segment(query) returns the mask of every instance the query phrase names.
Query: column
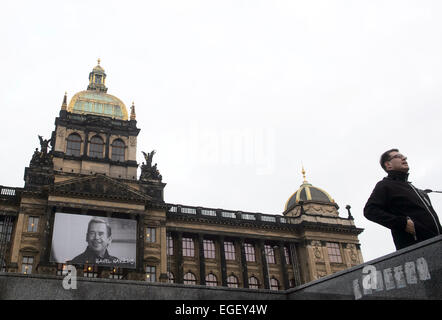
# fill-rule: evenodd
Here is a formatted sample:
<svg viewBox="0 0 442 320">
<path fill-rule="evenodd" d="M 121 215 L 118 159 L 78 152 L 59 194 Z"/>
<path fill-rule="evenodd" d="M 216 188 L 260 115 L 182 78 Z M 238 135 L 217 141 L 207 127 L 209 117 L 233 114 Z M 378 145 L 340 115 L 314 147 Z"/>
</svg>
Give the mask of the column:
<svg viewBox="0 0 442 320">
<path fill-rule="evenodd" d="M 301 285 L 301 281 L 300 272 L 299 263 L 296 251 L 297 246 L 296 243 L 289 243 L 289 248 L 291 259 L 292 268 L 293 268 L 295 282 L 295 286 L 297 286 Z"/>
<path fill-rule="evenodd" d="M 105 153 L 105 159 L 109 159 L 110 142 L 110 133 L 107 133 L 106 136 Z"/>
<path fill-rule="evenodd" d="M 268 264 L 266 256 L 267 254 L 266 255 L 265 245 L 263 240 L 259 240 L 258 244 L 261 255 L 262 273 L 263 273 L 264 287 L 266 289 L 270 289 L 269 281 L 269 271 Z"/>
<path fill-rule="evenodd" d="M 224 242 L 224 238 L 223 236 L 219 236 L 220 253 L 221 269 L 221 280 L 222 286 L 227 286 L 227 270 L 225 254 Z"/>
<path fill-rule="evenodd" d="M 142 215 L 138 214 L 136 217 L 138 229 L 137 250 L 137 265 L 136 269 L 138 273 L 143 274 L 145 273 L 144 266 L 144 252 L 145 232 L 144 219 Z"/>
<path fill-rule="evenodd" d="M 166 225 L 165 221 L 161 221 L 159 229 L 160 245 L 160 279 L 159 277 L 160 282 L 168 282 L 167 267 L 168 258 L 167 253 L 167 236 Z"/>
<path fill-rule="evenodd" d="M 284 289 L 286 290 L 290 288 L 290 285 L 288 275 L 287 265 L 285 257 L 285 249 L 284 241 L 283 243 L 282 241 L 278 243 L 279 248 L 279 252 L 281 264 L 281 270 L 283 285 Z"/>
<path fill-rule="evenodd" d="M 45 265 L 49 263 L 51 249 L 50 251 L 51 243 L 53 228 L 55 212 L 55 208 L 51 206 L 47 206 L 46 211 L 44 222 L 45 224 L 43 234 L 41 241 L 42 250 L 40 258 L 40 264 L 44 264 Z"/>
<path fill-rule="evenodd" d="M 247 264 L 244 246 L 244 238 L 240 238 L 239 240 L 241 256 L 242 275 L 243 279 L 243 284 L 244 288 L 249 288 L 248 281 L 248 273 Z"/>
<path fill-rule="evenodd" d="M 88 144 L 89 136 L 89 132 L 86 128 L 85 133 L 85 138 L 84 145 L 83 156 L 88 156 Z"/>
<path fill-rule="evenodd" d="M 199 255 L 199 259 L 200 279 L 200 283 L 201 285 L 205 285 L 206 284 L 205 279 L 205 274 L 206 272 L 205 267 L 204 248 L 204 243 L 203 245 L 204 238 L 203 234 L 198 234 L 198 241 Z"/>
<path fill-rule="evenodd" d="M 183 275 L 184 277 L 183 266 L 183 255 L 182 240 L 183 236 L 182 232 L 177 232 L 176 235 L 175 243 L 176 251 L 175 253 L 176 257 L 177 270 L 176 279 L 176 283 L 178 283 L 183 284 L 184 282 Z"/>
</svg>

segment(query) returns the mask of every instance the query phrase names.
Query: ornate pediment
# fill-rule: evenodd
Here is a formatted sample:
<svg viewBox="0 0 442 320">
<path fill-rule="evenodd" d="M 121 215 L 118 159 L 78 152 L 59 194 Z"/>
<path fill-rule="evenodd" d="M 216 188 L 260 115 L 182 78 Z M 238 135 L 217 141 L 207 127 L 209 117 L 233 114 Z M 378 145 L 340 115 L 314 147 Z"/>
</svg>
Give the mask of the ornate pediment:
<svg viewBox="0 0 442 320">
<path fill-rule="evenodd" d="M 106 176 L 102 174 L 96 174 L 96 175 L 84 177 L 56 183 L 51 187 L 50 193 L 58 195 L 68 195 L 77 197 L 79 196 L 93 198 L 105 198 L 111 200 L 119 200 L 140 202 L 151 201 L 153 198 L 115 179 Z"/>
</svg>

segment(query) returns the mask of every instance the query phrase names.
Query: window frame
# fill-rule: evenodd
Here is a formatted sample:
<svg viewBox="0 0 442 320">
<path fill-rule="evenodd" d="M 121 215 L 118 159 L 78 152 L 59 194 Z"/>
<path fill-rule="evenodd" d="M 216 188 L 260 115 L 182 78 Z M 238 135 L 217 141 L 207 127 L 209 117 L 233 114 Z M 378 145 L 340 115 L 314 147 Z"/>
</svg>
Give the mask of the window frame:
<svg viewBox="0 0 442 320">
<path fill-rule="evenodd" d="M 269 245 L 264 245 L 265 259 L 266 257 L 267 264 L 276 264 L 275 250 L 274 250 L 273 246 Z"/>
<path fill-rule="evenodd" d="M 83 267 L 83 277 L 88 278 L 98 278 L 98 266 L 94 265 L 90 265 L 86 264 Z"/>
<path fill-rule="evenodd" d="M 336 263 L 340 264 L 343 263 L 342 255 L 341 253 L 340 244 L 335 242 L 327 242 L 326 245 L 330 263 Z"/>
<path fill-rule="evenodd" d="M 114 140 L 113 141 L 111 145 L 111 160 L 115 161 L 124 162 L 125 160 L 125 150 L 126 146 L 123 140 L 122 140 L 118 138 Z M 116 145 L 116 143 L 121 143 L 121 145 Z M 116 154 L 115 151 L 118 151 Z"/>
<path fill-rule="evenodd" d="M 146 281 L 152 283 L 157 282 L 156 279 L 156 266 L 148 265 L 146 265 L 145 268 Z"/>
<path fill-rule="evenodd" d="M 218 280 L 216 276 L 216 275 L 211 272 L 205 276 L 205 282 L 206 286 L 213 287 L 219 286 L 218 285 Z"/>
<path fill-rule="evenodd" d="M 236 252 L 235 245 L 233 241 L 224 241 L 224 245 L 225 259 L 231 261 L 236 261 Z"/>
<path fill-rule="evenodd" d="M 238 277 L 233 274 L 232 274 L 227 277 L 227 287 L 234 288 L 239 288 L 239 281 Z M 233 279 L 234 279 L 234 281 L 230 281 Z"/>
<path fill-rule="evenodd" d="M 102 159 L 104 158 L 104 148 L 105 144 L 103 139 L 98 135 L 94 135 L 90 140 L 89 145 L 89 157 L 93 158 Z M 96 142 L 99 141 L 100 141 L 100 143 Z M 101 148 L 99 147 L 97 146 L 101 146 Z"/>
<path fill-rule="evenodd" d="M 279 291 L 280 289 L 280 284 L 278 280 L 274 277 L 271 277 L 270 282 L 270 290 Z"/>
<path fill-rule="evenodd" d="M 256 252 L 254 244 L 250 243 L 244 243 L 244 247 L 245 257 L 247 262 L 256 262 Z"/>
<path fill-rule="evenodd" d="M 156 243 L 156 233 L 157 229 L 156 227 L 152 227 L 148 226 L 147 228 L 146 226 L 146 242 L 151 243 Z"/>
<path fill-rule="evenodd" d="M 173 273 L 174 272 L 168 271 L 167 270 L 168 282 L 169 283 L 175 283 L 175 277 Z"/>
<path fill-rule="evenodd" d="M 174 241 L 173 237 L 169 232 L 166 236 L 166 248 L 167 256 L 173 256 L 174 254 Z"/>
<path fill-rule="evenodd" d="M 182 240 L 182 253 L 183 257 L 195 257 L 195 245 L 194 240 L 193 238 L 183 237 Z"/>
<path fill-rule="evenodd" d="M 27 256 L 23 256 L 22 258 L 21 269 L 22 274 L 32 274 L 34 262 L 35 257 L 31 255 Z"/>
<path fill-rule="evenodd" d="M 187 272 L 183 277 L 183 284 L 190 285 L 195 285 L 197 284 L 196 277 L 192 272 Z M 191 279 L 188 278 L 191 277 Z"/>
<path fill-rule="evenodd" d="M 203 244 L 204 258 L 207 259 L 216 259 L 216 248 L 215 243 L 213 240 L 209 239 L 203 239 Z"/>
<path fill-rule="evenodd" d="M 81 154 L 82 139 L 80 135 L 77 133 L 70 133 L 66 140 L 66 155 L 71 156 L 80 156 Z M 79 139 L 80 140 L 72 140 L 73 137 L 75 137 Z M 78 150 L 76 147 L 78 143 Z M 75 148 L 72 147 L 75 146 Z"/>
<path fill-rule="evenodd" d="M 252 276 L 248 278 L 248 285 L 250 289 L 259 289 L 260 283 L 259 284 L 259 279 L 256 277 L 254 276 Z"/>
<path fill-rule="evenodd" d="M 36 216 L 29 216 L 28 219 L 27 232 L 33 233 L 37 233 L 38 232 L 38 228 L 40 217 Z"/>
</svg>

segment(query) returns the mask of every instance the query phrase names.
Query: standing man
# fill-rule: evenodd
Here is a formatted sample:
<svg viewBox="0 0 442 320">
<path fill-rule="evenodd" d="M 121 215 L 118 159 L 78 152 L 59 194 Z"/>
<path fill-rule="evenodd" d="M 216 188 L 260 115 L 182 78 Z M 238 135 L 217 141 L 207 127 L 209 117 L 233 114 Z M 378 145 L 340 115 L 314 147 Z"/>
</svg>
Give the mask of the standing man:
<svg viewBox="0 0 442 320">
<path fill-rule="evenodd" d="M 437 215 L 431 204 L 430 200 L 427 194 L 413 186 L 408 180 L 408 174 L 409 168 L 406 157 L 399 153 L 399 149 L 392 149 L 383 153 L 380 159 L 380 165 L 389 175 L 377 183 L 364 208 L 364 216 L 368 219 L 390 229 L 397 250 L 414 244 L 441 234 L 442 228 Z"/>
</svg>

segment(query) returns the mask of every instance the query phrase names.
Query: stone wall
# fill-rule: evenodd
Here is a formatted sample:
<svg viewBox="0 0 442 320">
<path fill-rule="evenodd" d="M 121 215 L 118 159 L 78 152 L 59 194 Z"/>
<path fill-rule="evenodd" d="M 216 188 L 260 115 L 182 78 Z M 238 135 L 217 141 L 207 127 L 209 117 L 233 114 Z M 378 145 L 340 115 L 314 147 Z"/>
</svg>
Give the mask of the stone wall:
<svg viewBox="0 0 442 320">
<path fill-rule="evenodd" d="M 139 281 L 78 278 L 77 283 L 77 288 L 66 290 L 63 286 L 63 276 L 24 275 L 15 273 L 0 273 L 0 299 L 5 300 L 27 299 L 52 300 L 93 300 L 97 299 L 104 300 L 211 300 L 293 300 L 316 299 L 343 299 L 347 300 L 372 299 L 442 299 L 442 235 L 360 265 L 317 280 L 290 290 L 276 292 L 268 290 L 238 289 L 219 287 L 194 286 L 174 284 L 150 283 Z"/>
</svg>

